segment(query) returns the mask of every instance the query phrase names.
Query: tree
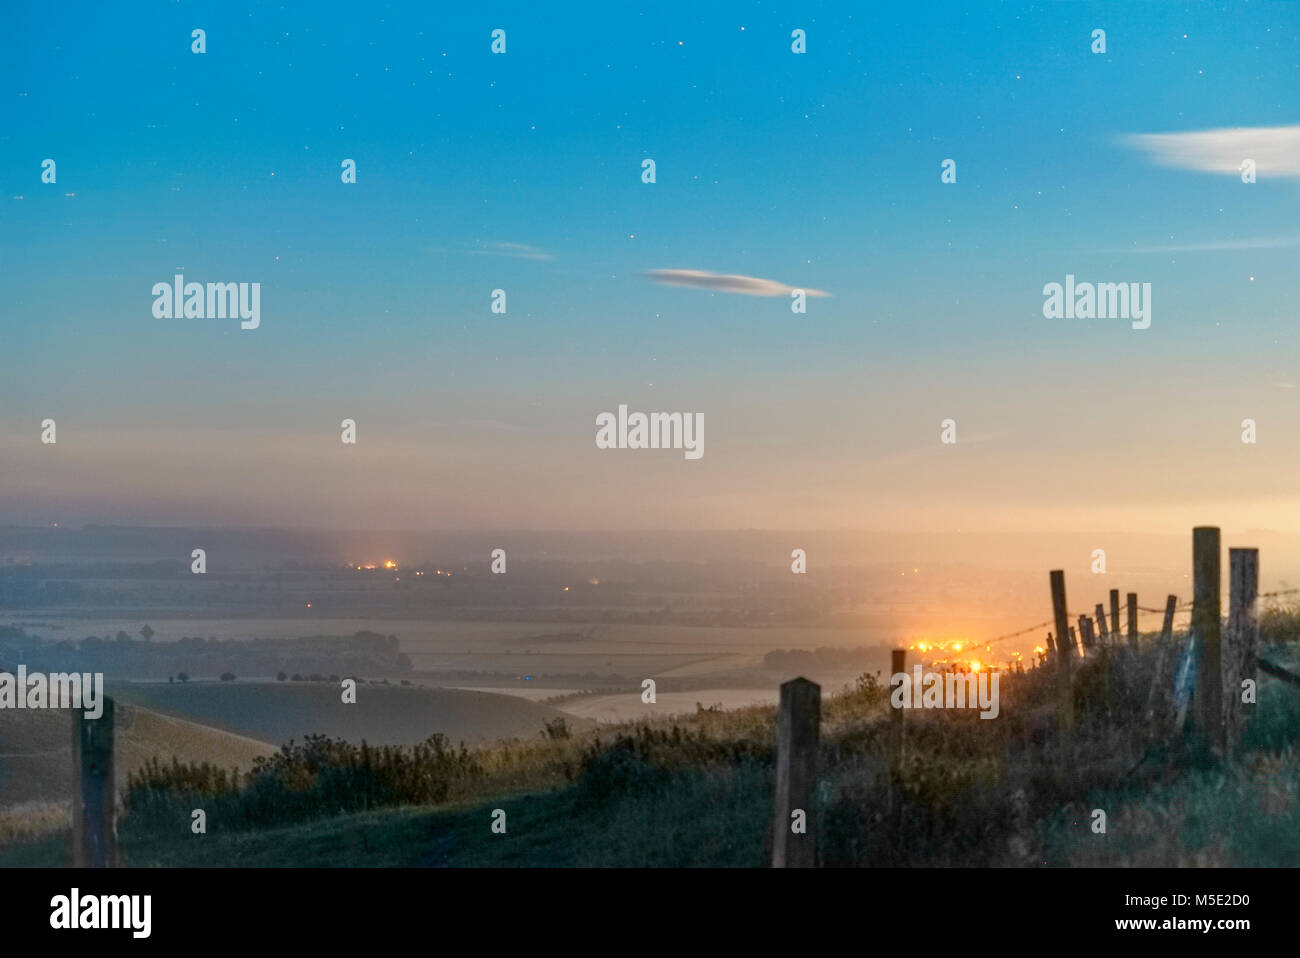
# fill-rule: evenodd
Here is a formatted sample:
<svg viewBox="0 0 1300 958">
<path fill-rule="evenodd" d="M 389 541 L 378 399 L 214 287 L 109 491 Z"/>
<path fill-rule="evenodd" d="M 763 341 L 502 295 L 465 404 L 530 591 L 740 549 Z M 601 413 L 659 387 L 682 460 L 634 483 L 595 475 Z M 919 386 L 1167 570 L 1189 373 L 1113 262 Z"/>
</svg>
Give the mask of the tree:
<svg viewBox="0 0 1300 958">
<path fill-rule="evenodd" d="M 278 672 L 276 677 L 278 681 L 283 682 L 287 680 L 288 676 L 284 671 Z"/>
<path fill-rule="evenodd" d="M 146 641 L 150 641 L 155 633 L 153 629 L 146 623 L 140 631 L 140 633 Z"/>
<path fill-rule="evenodd" d="M 220 679 L 223 682 L 231 682 L 235 681 L 236 677 L 232 672 L 227 671 L 221 674 Z"/>
<path fill-rule="evenodd" d="M 180 682 L 185 683 L 189 682 L 189 677 L 187 673 L 182 671 L 177 674 L 177 677 Z"/>
</svg>

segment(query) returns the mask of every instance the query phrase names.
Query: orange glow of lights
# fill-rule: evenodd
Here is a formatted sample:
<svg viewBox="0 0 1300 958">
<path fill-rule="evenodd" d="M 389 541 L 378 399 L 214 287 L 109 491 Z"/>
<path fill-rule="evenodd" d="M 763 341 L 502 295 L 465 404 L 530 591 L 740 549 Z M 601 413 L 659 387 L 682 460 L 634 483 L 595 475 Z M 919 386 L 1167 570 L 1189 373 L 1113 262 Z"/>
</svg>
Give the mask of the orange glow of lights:
<svg viewBox="0 0 1300 958">
<path fill-rule="evenodd" d="M 972 660 L 970 664 L 971 670 L 974 672 L 979 672 L 981 668 L 981 663 L 977 660 Z"/>
</svg>

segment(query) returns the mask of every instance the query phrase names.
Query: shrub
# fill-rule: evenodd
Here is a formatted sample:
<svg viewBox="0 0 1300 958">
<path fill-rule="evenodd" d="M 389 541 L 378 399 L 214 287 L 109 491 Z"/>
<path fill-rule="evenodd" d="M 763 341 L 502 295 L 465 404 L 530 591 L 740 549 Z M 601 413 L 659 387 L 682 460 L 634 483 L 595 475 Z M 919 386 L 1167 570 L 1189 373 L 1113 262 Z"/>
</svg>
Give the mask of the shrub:
<svg viewBox="0 0 1300 958">
<path fill-rule="evenodd" d="M 202 799 L 212 818 L 236 827 L 267 827 L 327 815 L 404 804 L 435 804 L 445 801 L 456 783 L 483 774 L 479 763 L 463 745 L 454 749 L 444 735 L 435 735 L 415 746 L 360 746 L 321 735 L 308 735 L 301 744 L 287 743 L 275 756 L 255 758 L 253 769 L 242 776 L 203 763 L 163 765 L 154 759 L 128 778 L 125 802 L 128 812 L 124 823 L 134 828 L 150 828 L 187 818 L 197 799 Z"/>
</svg>

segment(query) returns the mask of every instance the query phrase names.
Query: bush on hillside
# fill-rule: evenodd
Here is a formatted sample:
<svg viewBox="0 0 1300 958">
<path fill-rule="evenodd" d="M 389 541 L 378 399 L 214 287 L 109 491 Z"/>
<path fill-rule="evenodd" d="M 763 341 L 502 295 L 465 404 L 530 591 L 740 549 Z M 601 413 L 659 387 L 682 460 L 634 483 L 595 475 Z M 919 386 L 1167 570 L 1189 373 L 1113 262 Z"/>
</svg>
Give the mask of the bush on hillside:
<svg viewBox="0 0 1300 958">
<path fill-rule="evenodd" d="M 153 827 L 188 819 L 192 809 L 202 804 L 212 821 L 232 827 L 264 827 L 300 821 L 319 816 L 406 804 L 435 804 L 446 800 L 454 784 L 482 773 L 478 762 L 465 747 L 452 747 L 446 737 L 439 734 L 413 746 L 359 746 L 322 735 L 310 735 L 300 744 L 291 741 L 273 756 L 255 758 L 253 769 L 242 775 L 202 763 L 164 765 L 154 759 L 128 778 L 126 792 L 127 824 Z"/>
</svg>

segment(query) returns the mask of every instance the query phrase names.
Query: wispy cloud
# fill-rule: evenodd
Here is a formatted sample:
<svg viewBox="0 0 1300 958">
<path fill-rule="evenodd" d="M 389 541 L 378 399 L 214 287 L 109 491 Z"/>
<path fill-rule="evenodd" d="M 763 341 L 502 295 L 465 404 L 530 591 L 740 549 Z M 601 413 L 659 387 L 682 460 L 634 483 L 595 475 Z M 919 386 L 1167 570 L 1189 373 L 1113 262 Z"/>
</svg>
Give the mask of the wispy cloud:
<svg viewBox="0 0 1300 958">
<path fill-rule="evenodd" d="M 554 260 L 554 256 L 536 247 L 525 244 L 509 242 L 490 242 L 481 244 L 466 251 L 470 253 L 480 255 L 493 255 L 532 260 Z"/>
<path fill-rule="evenodd" d="M 700 270 L 673 269 L 647 271 L 644 275 L 658 283 L 746 295 L 769 297 L 788 296 L 796 289 L 801 289 L 808 297 L 830 297 L 829 293 L 821 290 L 792 286 L 772 280 L 733 274 L 718 274 Z"/>
<path fill-rule="evenodd" d="M 1127 145 L 1145 152 L 1151 160 L 1162 165 L 1211 173 L 1239 173 L 1243 159 L 1255 160 L 1258 176 L 1300 177 L 1300 125 L 1271 127 L 1235 127 L 1173 133 L 1150 133 L 1125 135 L 1122 139 Z"/>
<path fill-rule="evenodd" d="M 1300 236 L 1261 238 L 1210 241 L 1191 243 L 1136 246 L 1114 248 L 1101 251 L 1108 253 L 1174 253 L 1246 250 L 1295 247 L 1300 245 Z"/>
</svg>

